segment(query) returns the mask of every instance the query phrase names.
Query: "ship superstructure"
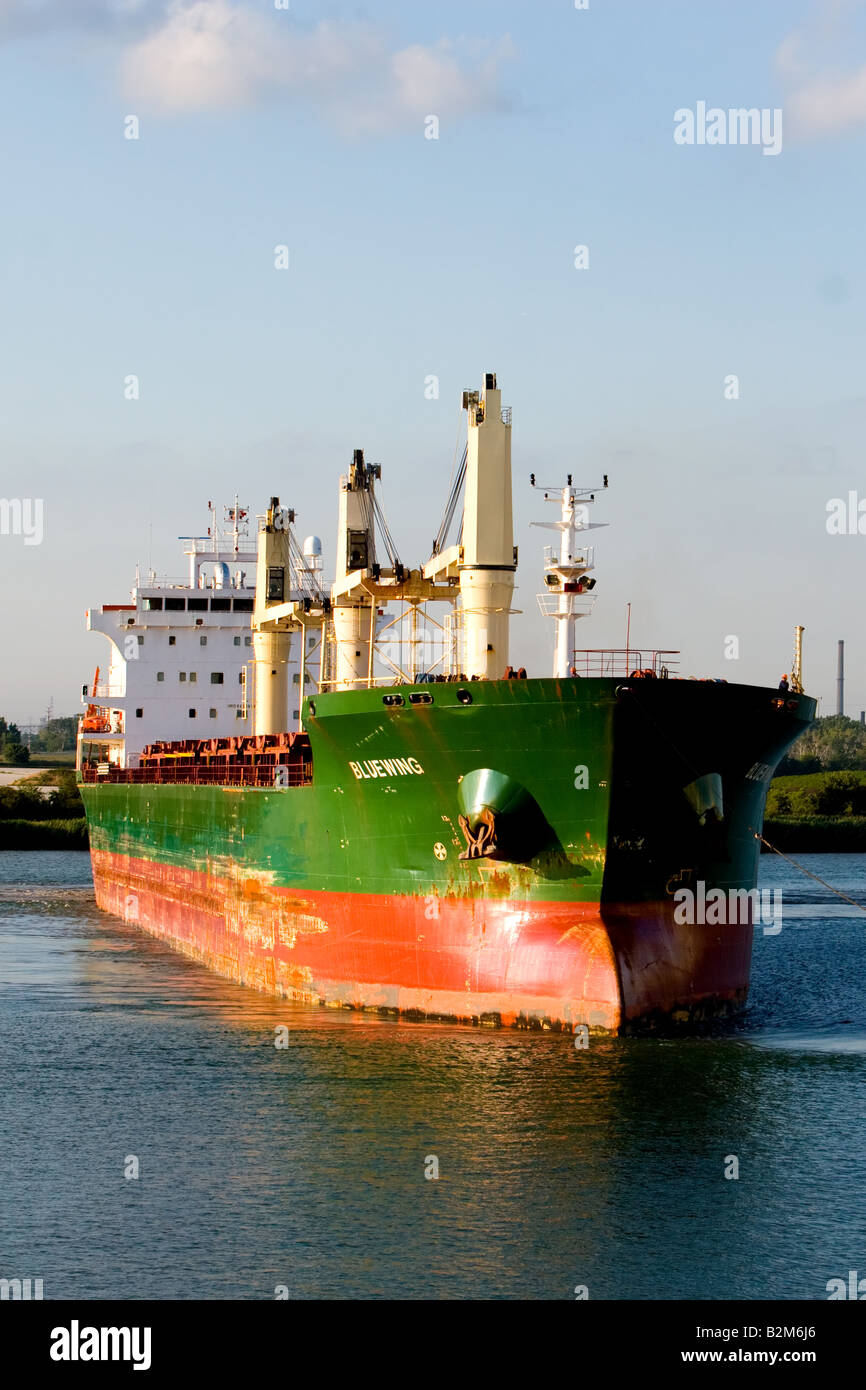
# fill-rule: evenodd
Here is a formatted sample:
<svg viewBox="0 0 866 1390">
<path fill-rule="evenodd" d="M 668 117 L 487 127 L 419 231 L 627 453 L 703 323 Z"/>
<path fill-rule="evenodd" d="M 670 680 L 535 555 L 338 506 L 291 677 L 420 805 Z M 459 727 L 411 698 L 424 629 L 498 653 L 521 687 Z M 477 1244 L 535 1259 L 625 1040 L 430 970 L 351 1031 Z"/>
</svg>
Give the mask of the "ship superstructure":
<svg viewBox="0 0 866 1390">
<path fill-rule="evenodd" d="M 142 750 L 157 740 L 173 741 L 246 735 L 253 731 L 253 647 L 252 620 L 255 604 L 257 551 L 249 539 L 250 512 L 236 500 L 224 509 L 223 525 L 218 524 L 216 507 L 209 503 L 210 524 L 205 535 L 180 537 L 187 563 L 186 575 L 137 574 L 128 602 L 107 604 L 87 610 L 87 629 L 100 633 L 110 642 L 108 661 L 99 663 L 96 680 L 82 687 L 82 703 L 87 707 L 79 731 L 80 756 L 86 763 L 136 768 Z M 290 692 L 296 720 L 300 715 L 301 656 L 296 652 L 282 674 L 287 706 Z M 316 536 L 306 540 L 298 562 L 312 573 L 320 566 L 321 545 Z M 306 664 L 308 686 L 318 665 L 313 651 Z"/>
</svg>

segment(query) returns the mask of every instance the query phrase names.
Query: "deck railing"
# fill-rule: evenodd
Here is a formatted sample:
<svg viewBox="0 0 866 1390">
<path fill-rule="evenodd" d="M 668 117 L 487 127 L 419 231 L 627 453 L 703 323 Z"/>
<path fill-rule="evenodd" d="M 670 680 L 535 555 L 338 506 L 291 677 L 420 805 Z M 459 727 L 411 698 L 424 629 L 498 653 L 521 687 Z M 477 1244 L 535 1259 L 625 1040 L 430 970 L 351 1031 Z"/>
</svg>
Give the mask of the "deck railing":
<svg viewBox="0 0 866 1390">
<path fill-rule="evenodd" d="M 309 785 L 312 781 L 312 763 L 248 764 L 238 762 L 206 765 L 178 760 L 175 764 L 153 767 L 121 768 L 113 766 L 83 766 L 81 770 L 82 780 L 86 783 L 113 783 L 177 784 L 270 787 L 276 788 Z"/>
<path fill-rule="evenodd" d="M 577 649 L 573 651 L 572 671 L 577 676 L 589 676 L 628 677 L 635 673 L 639 675 L 649 673 L 658 678 L 664 678 L 669 674 L 674 674 L 679 664 L 680 651 L 657 649 L 639 649 L 630 647 L 622 649 Z"/>
</svg>

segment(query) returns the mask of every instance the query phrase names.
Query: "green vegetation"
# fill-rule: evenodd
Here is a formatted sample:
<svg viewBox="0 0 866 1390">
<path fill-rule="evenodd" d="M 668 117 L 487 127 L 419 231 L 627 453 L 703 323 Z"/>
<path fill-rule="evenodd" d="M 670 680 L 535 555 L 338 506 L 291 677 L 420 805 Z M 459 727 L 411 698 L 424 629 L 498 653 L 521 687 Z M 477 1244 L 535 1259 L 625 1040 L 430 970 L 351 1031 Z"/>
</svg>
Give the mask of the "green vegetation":
<svg viewBox="0 0 866 1390">
<path fill-rule="evenodd" d="M 6 819 L 21 819 L 29 821 L 43 821 L 61 819 L 76 819 L 84 815 L 83 803 L 75 779 L 74 770 L 66 768 L 46 770 L 15 785 L 0 787 L 0 827 Z M 57 790 L 46 790 L 49 786 Z"/>
<path fill-rule="evenodd" d="M 65 762 L 73 759 L 76 743 L 78 717 L 74 715 L 46 720 L 38 732 L 29 737 L 29 748 L 18 726 L 0 716 L 0 765 L 24 766 L 29 765 L 45 765 L 47 759 L 43 755 L 53 755 Z"/>
<path fill-rule="evenodd" d="M 835 715 L 816 720 L 797 740 L 779 766 L 779 775 L 828 771 L 855 771 L 866 770 L 866 726 L 846 716 Z"/>
<path fill-rule="evenodd" d="M 33 734 L 30 743 L 31 753 L 51 753 L 75 750 L 78 724 L 78 715 L 54 718 L 46 721 L 37 733 Z"/>
<path fill-rule="evenodd" d="M 866 852 L 866 771 L 839 771 L 777 776 L 771 784 L 768 795 L 763 836 L 775 847 L 784 851 L 816 852 Z"/>
<path fill-rule="evenodd" d="M 76 750 L 72 749 L 46 753 L 32 752 L 28 765 L 31 769 L 35 767 L 56 769 L 62 767 L 75 769 Z"/>
<path fill-rule="evenodd" d="M 29 758 L 29 750 L 23 742 L 22 736 L 18 726 L 9 723 L 0 715 L 0 764 L 19 766 L 27 765 Z"/>
<path fill-rule="evenodd" d="M 0 850 L 86 849 L 88 844 L 83 804 L 76 784 L 74 771 L 70 768 L 48 769 L 14 786 L 0 787 Z"/>
<path fill-rule="evenodd" d="M 866 726 L 851 718 L 835 715 L 816 720 L 795 743 L 780 764 L 768 793 L 764 833 L 768 841 L 785 852 L 866 852 Z"/>
<path fill-rule="evenodd" d="M 805 819 L 816 817 L 866 817 L 866 771 L 831 771 L 799 775 L 777 776 L 770 785 L 765 816 L 769 819 L 790 818 Z"/>
<path fill-rule="evenodd" d="M 813 818 L 803 819 L 791 818 L 765 821 L 763 834 L 767 841 L 777 849 L 787 853 L 866 853 L 866 817 Z"/>
<path fill-rule="evenodd" d="M 14 818 L 0 820 L 0 850 L 88 850 L 88 837 L 85 817 L 71 819 L 58 819 L 31 821 Z"/>
</svg>

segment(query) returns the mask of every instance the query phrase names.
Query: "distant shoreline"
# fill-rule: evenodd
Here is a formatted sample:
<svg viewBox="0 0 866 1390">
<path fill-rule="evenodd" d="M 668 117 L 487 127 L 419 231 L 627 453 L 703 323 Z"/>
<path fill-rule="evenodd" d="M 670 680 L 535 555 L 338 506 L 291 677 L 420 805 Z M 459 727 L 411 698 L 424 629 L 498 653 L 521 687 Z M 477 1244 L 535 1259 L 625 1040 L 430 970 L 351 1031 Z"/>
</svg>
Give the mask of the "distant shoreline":
<svg viewBox="0 0 866 1390">
<path fill-rule="evenodd" d="M 0 820 L 0 851 L 55 850 L 88 850 L 89 844 L 85 817 L 67 820 L 48 820 L 34 821 L 11 818 Z"/>
<path fill-rule="evenodd" d="M 765 821 L 763 835 L 770 844 L 786 853 L 866 853 L 866 817 L 847 817 L 779 818 Z M 37 821 L 17 819 L 0 819 L 0 850 L 31 850 L 88 849 L 89 844 L 85 817 L 65 820 L 58 819 Z M 761 853 L 769 853 L 765 845 Z"/>
<path fill-rule="evenodd" d="M 766 840 L 776 848 L 784 852 L 817 853 L 866 853 L 866 816 L 829 817 L 783 818 L 765 821 L 763 833 Z M 765 846 L 761 846 L 763 854 L 769 852 Z"/>
</svg>

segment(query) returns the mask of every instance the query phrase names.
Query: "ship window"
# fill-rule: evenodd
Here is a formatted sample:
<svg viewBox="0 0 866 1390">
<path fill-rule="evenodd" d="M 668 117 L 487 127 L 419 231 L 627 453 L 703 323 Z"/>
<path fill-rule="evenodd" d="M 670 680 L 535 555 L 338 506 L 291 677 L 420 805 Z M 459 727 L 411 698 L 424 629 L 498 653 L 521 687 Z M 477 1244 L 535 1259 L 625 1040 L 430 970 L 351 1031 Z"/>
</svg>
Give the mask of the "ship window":
<svg viewBox="0 0 866 1390">
<path fill-rule="evenodd" d="M 233 643 L 236 647 L 241 645 L 241 637 L 238 635 L 233 638 Z"/>
<path fill-rule="evenodd" d="M 249 646 L 252 644 L 252 640 L 251 636 L 246 636 L 244 640 L 244 645 Z"/>
<path fill-rule="evenodd" d="M 238 676 L 239 684 L 243 684 L 245 675 L 244 671 L 241 671 Z"/>
<path fill-rule="evenodd" d="M 176 645 L 176 636 L 170 635 L 168 639 L 168 642 L 170 646 Z"/>
<path fill-rule="evenodd" d="M 188 611 L 207 611 L 208 603 L 207 598 L 189 598 L 187 604 Z"/>
<path fill-rule="evenodd" d="M 136 708 L 135 714 L 137 718 L 143 718 L 143 708 Z"/>
<path fill-rule="evenodd" d="M 137 641 L 139 646 L 144 646 L 144 636 L 139 634 L 137 637 Z"/>
<path fill-rule="evenodd" d="M 240 719 L 244 718 L 244 714 L 242 709 L 236 709 L 236 718 Z"/>
<path fill-rule="evenodd" d="M 383 704 L 387 706 L 403 706 L 405 702 L 402 695 L 396 694 L 383 695 L 382 700 Z"/>
<path fill-rule="evenodd" d="M 229 598 L 212 598 L 210 604 L 212 612 L 221 612 L 230 611 L 231 601 Z"/>
<path fill-rule="evenodd" d="M 160 670 L 157 674 L 157 681 L 160 682 L 164 681 L 165 677 L 165 673 Z"/>
<path fill-rule="evenodd" d="M 209 717 L 214 720 L 217 716 L 217 709 L 211 707 L 209 711 Z"/>
<path fill-rule="evenodd" d="M 300 716 L 299 710 L 294 710 L 292 713 L 292 717 L 294 720 L 298 720 Z"/>
<path fill-rule="evenodd" d="M 185 682 L 187 677 L 186 672 L 178 672 L 178 678 L 180 682 Z"/>
<path fill-rule="evenodd" d="M 191 708 L 187 711 L 190 718 L 195 718 L 197 714 L 196 709 Z"/>
<path fill-rule="evenodd" d="M 203 635 L 200 638 L 200 645 L 203 646 L 207 645 L 207 636 Z"/>
<path fill-rule="evenodd" d="M 189 680 L 193 683 L 197 681 L 197 672 L 189 672 Z"/>
<path fill-rule="evenodd" d="M 163 607 L 163 599 L 160 597 L 155 597 L 153 598 L 145 598 L 143 601 L 143 606 L 145 611 L 162 611 Z"/>
<path fill-rule="evenodd" d="M 468 690 L 462 688 L 457 691 L 457 701 L 465 705 L 471 704 L 473 698 L 471 694 Z"/>
<path fill-rule="evenodd" d="M 235 599 L 233 602 L 233 607 L 235 612 L 253 612 L 254 608 L 254 601 L 251 599 Z"/>
<path fill-rule="evenodd" d="M 224 684 L 224 673 L 220 672 L 211 672 L 210 680 L 212 684 Z"/>
<path fill-rule="evenodd" d="M 414 705 L 429 704 L 433 704 L 433 696 L 425 692 L 412 692 L 409 696 L 410 703 Z"/>
<path fill-rule="evenodd" d="M 165 602 L 165 607 L 166 611 L 184 611 L 186 602 L 185 598 L 166 597 Z"/>
</svg>

